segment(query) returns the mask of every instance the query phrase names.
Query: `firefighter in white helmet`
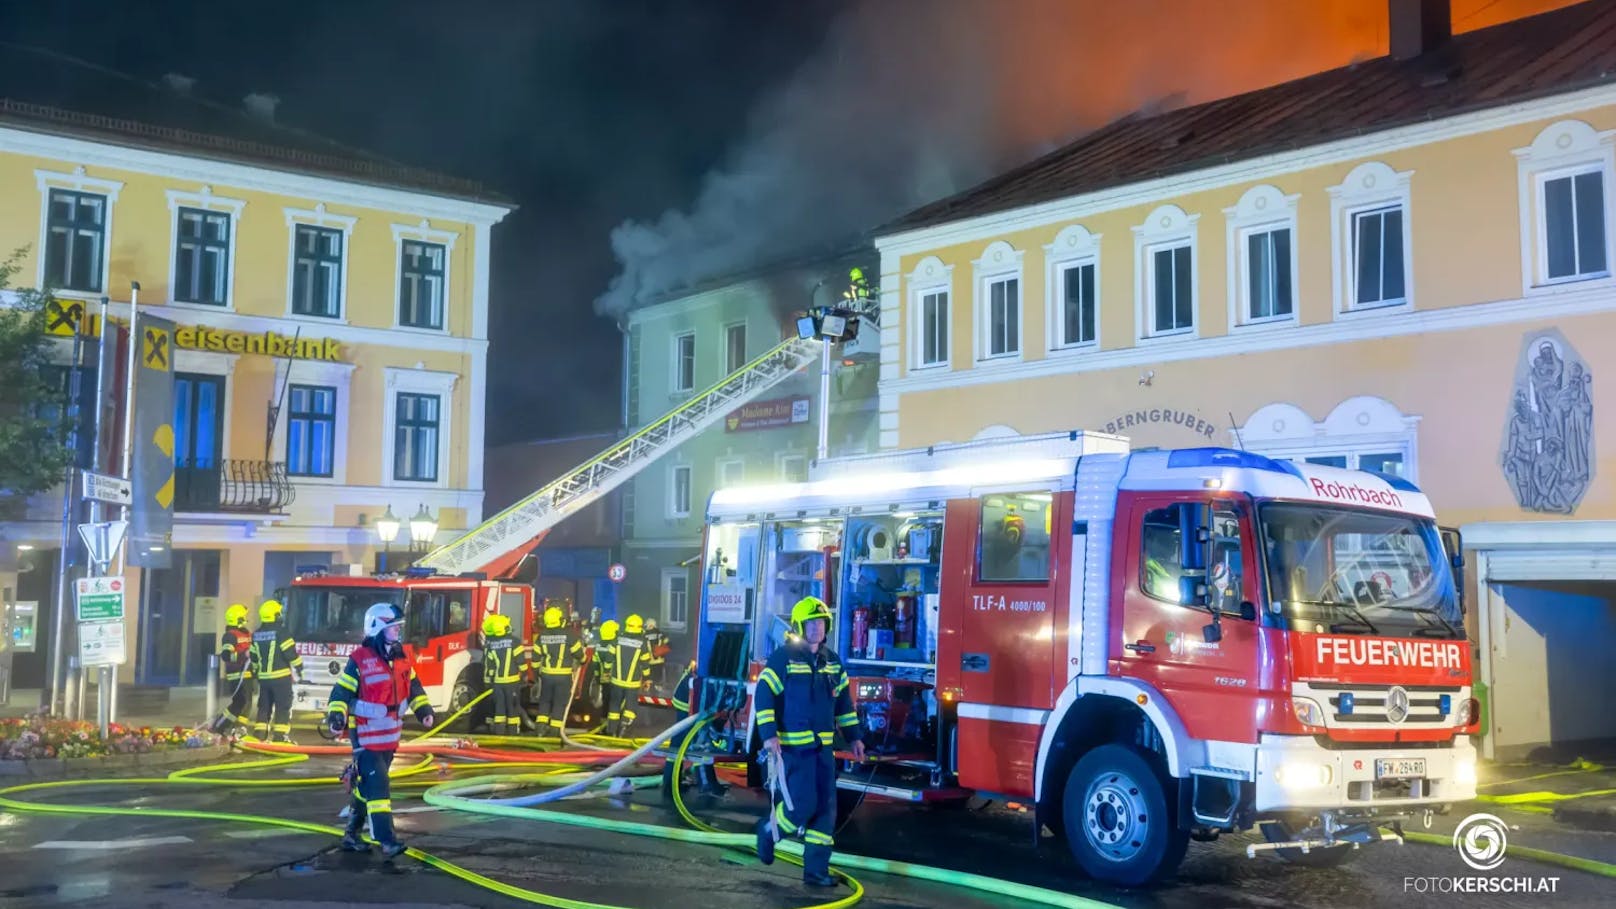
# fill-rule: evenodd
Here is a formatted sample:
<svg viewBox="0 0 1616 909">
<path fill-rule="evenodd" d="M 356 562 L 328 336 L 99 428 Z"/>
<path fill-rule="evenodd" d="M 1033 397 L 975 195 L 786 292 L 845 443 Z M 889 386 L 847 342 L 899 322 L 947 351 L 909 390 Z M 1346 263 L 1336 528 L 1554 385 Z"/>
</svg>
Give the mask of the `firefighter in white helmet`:
<svg viewBox="0 0 1616 909">
<path fill-rule="evenodd" d="M 427 729 L 435 724 L 435 715 L 410 660 L 399 643 L 402 618 L 396 606 L 385 603 L 373 604 L 365 614 L 363 642 L 352 654 L 330 695 L 326 724 L 338 734 L 353 722 L 350 732 L 357 767 L 350 815 L 341 847 L 348 851 L 369 852 L 369 846 L 360 837 L 368 813 L 373 834 L 387 859 L 398 855 L 407 848 L 397 840 L 393 827 L 388 773 L 403 732 L 401 713 L 407 706 Z"/>
</svg>

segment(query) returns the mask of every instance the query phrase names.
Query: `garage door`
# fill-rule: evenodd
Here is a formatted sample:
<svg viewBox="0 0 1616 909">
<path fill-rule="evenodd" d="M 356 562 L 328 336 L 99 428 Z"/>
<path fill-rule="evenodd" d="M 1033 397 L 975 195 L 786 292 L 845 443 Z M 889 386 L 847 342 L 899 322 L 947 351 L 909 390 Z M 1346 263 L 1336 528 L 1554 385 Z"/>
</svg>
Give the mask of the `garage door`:
<svg viewBox="0 0 1616 909">
<path fill-rule="evenodd" d="M 1547 579 L 1574 581 L 1593 581 L 1616 580 L 1616 549 L 1561 550 L 1551 552 L 1537 551 L 1486 551 L 1486 576 L 1488 581 L 1525 581 Z"/>
</svg>

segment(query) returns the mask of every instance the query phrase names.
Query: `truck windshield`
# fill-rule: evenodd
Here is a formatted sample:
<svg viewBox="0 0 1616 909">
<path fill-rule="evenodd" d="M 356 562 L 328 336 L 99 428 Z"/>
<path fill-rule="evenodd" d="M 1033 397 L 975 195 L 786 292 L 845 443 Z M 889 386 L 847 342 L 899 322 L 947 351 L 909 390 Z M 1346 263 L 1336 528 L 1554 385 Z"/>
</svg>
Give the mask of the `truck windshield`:
<svg viewBox="0 0 1616 909">
<path fill-rule="evenodd" d="M 363 636 L 363 617 L 369 607 L 377 603 L 386 603 L 402 608 L 403 590 L 374 587 L 316 586 L 296 586 L 291 589 L 287 612 L 288 626 L 294 639 L 314 643 L 359 643 Z"/>
<path fill-rule="evenodd" d="M 1462 636 L 1462 621 L 1453 580 L 1435 522 L 1410 516 L 1312 505 L 1272 503 L 1261 506 L 1260 513 L 1271 600 L 1293 628 L 1306 631 L 1453 638 Z"/>
</svg>

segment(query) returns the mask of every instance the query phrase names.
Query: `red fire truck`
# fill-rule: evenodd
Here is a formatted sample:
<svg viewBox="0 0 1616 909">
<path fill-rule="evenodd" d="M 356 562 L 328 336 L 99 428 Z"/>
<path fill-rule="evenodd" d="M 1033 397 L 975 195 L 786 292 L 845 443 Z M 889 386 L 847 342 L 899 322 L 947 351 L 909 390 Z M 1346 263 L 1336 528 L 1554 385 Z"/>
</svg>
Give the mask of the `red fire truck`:
<svg viewBox="0 0 1616 909">
<path fill-rule="evenodd" d="M 692 747 L 696 762 L 746 760 L 758 784 L 749 695 L 765 659 L 785 638 L 790 606 L 806 594 L 826 599 L 837 617 L 832 640 L 849 673 L 874 761 L 842 769 L 842 796 L 921 801 L 979 795 L 1033 805 L 1035 824 L 1063 837 L 1088 875 L 1133 886 L 1171 874 L 1193 840 L 1260 827 L 1266 841 L 1250 845 L 1305 865 L 1331 865 L 1475 794 L 1476 706 L 1456 568 L 1462 562 L 1456 533 L 1439 529 L 1427 497 L 1401 477 L 1287 462 L 1229 449 L 1135 450 L 1121 437 L 1075 432 L 848 457 L 820 463 L 807 483 L 717 490 L 707 508 L 695 707 L 720 711 L 717 729 Z"/>
</svg>

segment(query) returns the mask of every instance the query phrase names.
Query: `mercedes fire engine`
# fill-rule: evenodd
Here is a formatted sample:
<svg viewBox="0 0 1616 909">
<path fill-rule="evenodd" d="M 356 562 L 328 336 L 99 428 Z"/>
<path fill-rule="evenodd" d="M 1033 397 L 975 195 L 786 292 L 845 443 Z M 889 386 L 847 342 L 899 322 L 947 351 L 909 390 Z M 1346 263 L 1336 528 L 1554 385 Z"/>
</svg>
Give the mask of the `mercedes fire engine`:
<svg viewBox="0 0 1616 909">
<path fill-rule="evenodd" d="M 1034 828 L 1062 836 L 1088 875 L 1121 885 L 1139 885 L 1172 873 L 1190 841 L 1260 827 L 1267 841 L 1250 846 L 1304 865 L 1331 865 L 1475 795 L 1477 710 L 1456 567 L 1463 564 L 1456 532 L 1438 529 L 1428 498 L 1402 477 L 1282 461 L 1229 449 L 1135 450 L 1119 436 L 1073 432 L 847 457 L 816 464 L 808 482 L 718 490 L 710 499 L 705 532 L 695 709 L 718 711 L 717 730 L 690 744 L 695 765 L 744 760 L 760 785 L 749 698 L 764 659 L 789 633 L 785 617 L 803 595 L 823 597 L 836 615 L 831 641 L 850 674 L 872 761 L 844 766 L 838 784 L 845 799 L 875 797 L 918 802 L 975 795 L 1034 805 Z"/>
</svg>

